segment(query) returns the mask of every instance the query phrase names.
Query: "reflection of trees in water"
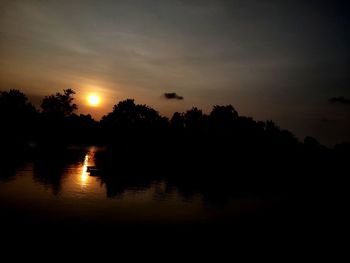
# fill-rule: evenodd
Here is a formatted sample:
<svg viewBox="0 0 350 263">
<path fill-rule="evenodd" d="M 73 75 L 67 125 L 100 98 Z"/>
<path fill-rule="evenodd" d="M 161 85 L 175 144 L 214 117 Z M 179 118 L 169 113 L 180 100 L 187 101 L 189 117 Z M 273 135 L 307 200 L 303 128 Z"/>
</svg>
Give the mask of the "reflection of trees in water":
<svg viewBox="0 0 350 263">
<path fill-rule="evenodd" d="M 248 189 L 243 189 L 244 183 L 227 176 L 228 175 L 218 168 L 214 173 L 212 164 L 206 166 L 202 163 L 202 167 L 195 166 L 198 162 L 179 164 L 171 169 L 168 168 L 168 164 L 165 160 L 161 161 L 161 156 L 145 155 L 140 159 L 140 155 L 135 154 L 134 158 L 130 159 L 130 155 L 124 155 L 119 156 L 114 154 L 110 155 L 107 151 L 96 154 L 96 163 L 98 167 L 102 169 L 100 178 L 102 183 L 106 186 L 107 197 L 120 197 L 129 189 L 147 189 L 151 187 L 156 187 L 154 195 L 154 199 L 161 200 L 175 191 L 185 200 L 190 200 L 197 195 L 203 196 L 204 200 L 209 203 L 225 203 L 233 197 L 239 197 L 242 193 L 246 195 Z M 113 158 L 109 163 L 108 158 Z M 222 172 L 222 175 L 215 172 Z"/>
<path fill-rule="evenodd" d="M 0 155 L 0 181 L 7 181 L 12 180 L 15 176 L 17 171 L 26 161 L 25 155 L 27 150 L 21 147 L 16 147 L 15 145 L 12 147 L 6 147 L 1 148 Z"/>
<path fill-rule="evenodd" d="M 120 174 L 120 171 L 116 172 L 117 171 L 110 171 L 101 175 L 100 179 L 102 184 L 106 186 L 106 193 L 108 198 L 117 197 L 121 197 L 127 190 L 132 189 L 137 189 L 140 191 L 149 189 L 154 182 L 154 178 L 149 177 L 145 176 L 143 179 L 141 176 L 135 176 L 132 174 L 123 174 L 125 175 Z"/>
<path fill-rule="evenodd" d="M 2 162 L 0 162 L 1 168 L 0 177 L 0 181 L 9 181 L 13 179 L 14 179 L 15 176 L 18 168 L 21 164 L 20 162 L 7 162 L 2 164 Z"/>
<path fill-rule="evenodd" d="M 148 173 L 141 173 L 144 177 L 130 173 L 126 175 L 121 175 L 120 172 L 110 171 L 102 174 L 100 178 L 102 184 L 105 185 L 108 198 L 121 198 L 126 191 L 136 189 L 140 191 L 149 189 L 154 187 L 153 199 L 160 200 L 165 200 L 170 195 L 175 192 L 181 198 L 185 201 L 191 201 L 196 196 L 201 196 L 206 203 L 218 205 L 223 205 L 233 198 L 238 198 L 245 195 L 250 194 L 250 192 L 242 182 L 239 184 L 234 184 L 233 180 L 229 180 L 222 178 L 215 178 L 215 176 L 208 178 L 203 178 L 199 177 L 193 178 L 176 178 L 162 174 L 155 175 L 155 170 L 152 177 L 148 177 Z M 257 195 L 256 192 L 251 194 Z"/>
<path fill-rule="evenodd" d="M 163 201 L 168 199 L 170 195 L 172 195 L 176 190 L 177 189 L 170 185 L 165 181 L 156 181 L 154 184 L 155 190 L 154 188 L 153 198 L 154 200 L 158 200 Z"/>
<path fill-rule="evenodd" d="M 34 159 L 34 166 L 33 173 L 34 179 L 44 185 L 51 187 L 54 195 L 58 195 L 61 189 L 62 181 L 67 175 L 66 170 L 69 165 L 78 163 L 82 163 L 86 154 L 87 150 L 83 149 L 59 149 L 49 149 L 43 150 L 37 153 Z"/>
<path fill-rule="evenodd" d="M 64 168 L 66 167 L 64 163 L 53 162 L 51 161 L 46 162 L 42 160 L 43 161 L 38 161 L 35 163 L 33 172 L 34 180 L 44 185 L 52 188 L 52 191 L 54 195 L 60 194 L 59 193 L 61 189 L 61 183 L 64 176 Z"/>
<path fill-rule="evenodd" d="M 330 152 L 317 149 L 312 145 L 308 148 L 300 148 L 309 146 L 294 147 L 292 143 L 287 142 L 287 146 L 267 148 L 264 144 L 257 146 L 241 145 L 221 137 L 211 139 L 203 142 L 201 137 L 183 137 L 166 150 L 157 140 L 150 140 L 148 144 L 131 144 L 127 141 L 119 142 L 118 147 L 110 147 L 107 151 L 96 154 L 96 166 L 101 169 L 101 181 L 106 187 L 108 197 L 121 196 L 126 190 L 136 187 L 150 187 L 157 182 L 165 182 L 166 187 L 156 192 L 159 198 L 174 189 L 182 198 L 191 200 L 196 195 L 202 196 L 205 202 L 217 205 L 222 205 L 233 199 L 249 196 L 253 196 L 262 200 L 274 197 L 287 198 L 299 198 L 316 196 L 328 190 L 335 191 L 330 186 L 336 181 L 330 180 L 329 175 L 333 173 L 337 176 L 341 172 L 341 167 L 334 167 L 335 162 L 319 162 L 323 160 L 331 160 Z M 275 133 L 275 127 L 270 126 L 271 133 Z M 315 151 L 310 159 L 308 151 Z"/>
</svg>

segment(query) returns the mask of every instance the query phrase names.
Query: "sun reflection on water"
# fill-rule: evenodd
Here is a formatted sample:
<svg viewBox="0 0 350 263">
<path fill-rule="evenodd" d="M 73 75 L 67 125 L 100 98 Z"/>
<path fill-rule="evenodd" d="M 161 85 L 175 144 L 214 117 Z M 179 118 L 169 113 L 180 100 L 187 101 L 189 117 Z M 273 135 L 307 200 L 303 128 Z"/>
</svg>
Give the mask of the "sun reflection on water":
<svg viewBox="0 0 350 263">
<path fill-rule="evenodd" d="M 97 149 L 94 147 L 90 147 L 85 155 L 84 160 L 80 169 L 81 169 L 80 172 L 79 183 L 81 186 L 81 187 L 85 188 L 91 184 L 92 177 L 91 179 L 90 175 L 90 172 L 88 171 L 88 167 L 93 166 L 95 165 L 94 160 L 94 156 Z"/>
<path fill-rule="evenodd" d="M 79 159 L 66 167 L 65 172 L 64 180 L 62 180 L 62 190 L 60 196 L 63 198 L 69 198 L 73 197 L 80 200 L 81 199 L 87 200 L 88 199 L 101 198 L 104 194 L 104 188 L 101 184 L 98 176 L 91 176 L 89 169 L 91 167 L 95 167 L 95 152 L 101 149 L 95 147 L 90 147 L 83 149 L 76 155 Z"/>
<path fill-rule="evenodd" d="M 87 171 L 89 160 L 89 151 L 85 156 L 82 168 L 81 175 L 80 180 L 81 178 L 81 183 L 82 187 L 84 187 L 88 185 L 89 177 L 89 175 Z"/>
</svg>

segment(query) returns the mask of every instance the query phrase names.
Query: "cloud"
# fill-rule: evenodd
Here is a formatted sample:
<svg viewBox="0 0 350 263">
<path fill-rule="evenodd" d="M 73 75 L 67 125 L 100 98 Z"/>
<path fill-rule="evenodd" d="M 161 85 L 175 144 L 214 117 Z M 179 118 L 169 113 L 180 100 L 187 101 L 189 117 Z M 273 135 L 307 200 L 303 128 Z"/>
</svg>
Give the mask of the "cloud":
<svg viewBox="0 0 350 263">
<path fill-rule="evenodd" d="M 174 92 L 172 93 L 164 93 L 164 97 L 167 99 L 173 99 L 182 100 L 185 98 L 182 96 L 180 96 Z"/>
<path fill-rule="evenodd" d="M 335 103 L 343 104 L 346 105 L 350 105 L 350 100 L 345 98 L 346 97 L 335 97 L 331 98 L 328 100 L 329 102 L 334 104 Z"/>
</svg>

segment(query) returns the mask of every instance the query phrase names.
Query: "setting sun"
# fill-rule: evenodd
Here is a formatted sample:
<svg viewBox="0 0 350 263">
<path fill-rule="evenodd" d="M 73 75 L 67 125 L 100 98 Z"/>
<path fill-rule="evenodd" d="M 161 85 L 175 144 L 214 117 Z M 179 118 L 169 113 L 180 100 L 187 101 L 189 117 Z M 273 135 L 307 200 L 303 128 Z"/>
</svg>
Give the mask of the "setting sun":
<svg viewBox="0 0 350 263">
<path fill-rule="evenodd" d="M 88 104 L 89 106 L 96 107 L 100 105 L 100 102 L 101 100 L 99 96 L 95 94 L 90 94 L 87 98 Z"/>
</svg>

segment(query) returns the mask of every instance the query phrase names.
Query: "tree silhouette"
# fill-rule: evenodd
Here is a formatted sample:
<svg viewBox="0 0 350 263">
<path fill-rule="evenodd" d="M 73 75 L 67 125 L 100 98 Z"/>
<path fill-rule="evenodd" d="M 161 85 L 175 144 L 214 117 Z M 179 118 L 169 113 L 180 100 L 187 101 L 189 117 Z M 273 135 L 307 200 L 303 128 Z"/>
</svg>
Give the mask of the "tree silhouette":
<svg viewBox="0 0 350 263">
<path fill-rule="evenodd" d="M 271 139 L 272 140 L 277 137 L 280 132 L 280 129 L 273 121 L 269 120 L 270 121 L 266 121 L 265 128 L 265 132 L 267 136 L 267 138 Z"/>
<path fill-rule="evenodd" d="M 184 115 L 183 113 L 175 112 L 172 117 L 170 121 L 171 125 L 172 128 L 177 130 L 184 129 L 185 127 L 185 120 Z"/>
<path fill-rule="evenodd" d="M 8 92 L 0 92 L 0 121 L 2 125 L 1 132 L 7 133 L 7 135 L 12 137 L 20 135 L 22 138 L 29 137 L 32 129 L 34 128 L 37 112 L 35 108 L 32 104 L 28 102 L 28 98 L 23 93 L 18 90 L 13 90 L 13 89 Z"/>
<path fill-rule="evenodd" d="M 38 130 L 38 139 L 41 145 L 49 148 L 53 145 L 56 147 L 61 147 L 64 145 L 71 143 L 75 140 L 77 141 L 78 135 L 74 125 L 69 118 L 72 116 L 73 112 L 77 109 L 77 105 L 73 103 L 74 98 L 72 96 L 76 93 L 71 89 L 66 89 L 68 90 L 63 90 L 63 94 L 57 93 L 53 95 L 47 96 L 42 100 L 41 106 L 42 110 L 41 119 L 41 124 Z M 86 131 L 87 134 L 90 131 Z"/>
<path fill-rule="evenodd" d="M 223 106 L 215 105 L 209 116 L 212 124 L 215 128 L 221 128 L 223 129 L 232 128 L 234 123 L 238 118 L 238 114 L 237 112 L 232 105 Z"/>
<path fill-rule="evenodd" d="M 0 112 L 2 120 L 13 121 L 17 122 L 22 121 L 35 114 L 36 112 L 35 108 L 32 104 L 28 102 L 28 99 L 25 94 L 18 90 L 12 89 L 8 92 L 6 91 L 0 92 Z"/>
<path fill-rule="evenodd" d="M 314 148 L 312 149 L 319 148 L 321 146 L 319 142 L 314 138 L 310 136 L 306 136 L 304 139 L 304 146 L 308 148 Z"/>
<path fill-rule="evenodd" d="M 120 129 L 124 129 L 147 128 L 155 127 L 159 124 L 164 124 L 168 120 L 165 118 L 160 116 L 158 112 L 150 107 L 143 105 L 135 104 L 134 99 L 127 99 L 120 102 L 114 106 L 113 111 L 102 118 L 101 122 L 103 126 L 117 127 Z"/>
<path fill-rule="evenodd" d="M 14 168 L 14 165 L 20 162 L 27 152 L 27 147 L 28 142 L 34 139 L 37 125 L 37 112 L 34 106 L 30 103 L 28 101 L 27 97 L 21 91 L 12 89 L 13 90 L 0 92 L 0 141 L 1 149 L 0 153 L 1 167 L 3 167 L 4 174 L 11 174 Z M 1 163 L 5 164 L 4 167 Z"/>
<path fill-rule="evenodd" d="M 72 96 L 76 93 L 71 89 L 66 89 L 68 90 L 64 90 L 64 94 L 58 93 L 54 95 L 46 96 L 43 100 L 41 106 L 43 113 L 49 115 L 59 117 L 66 117 L 70 115 L 78 108 L 76 104 L 73 103 L 74 98 Z"/>
<path fill-rule="evenodd" d="M 184 119 L 185 127 L 189 129 L 197 129 L 197 130 L 203 127 L 204 116 L 202 111 L 195 107 L 194 107 L 190 110 L 186 111 L 186 112 L 184 115 Z"/>
</svg>

